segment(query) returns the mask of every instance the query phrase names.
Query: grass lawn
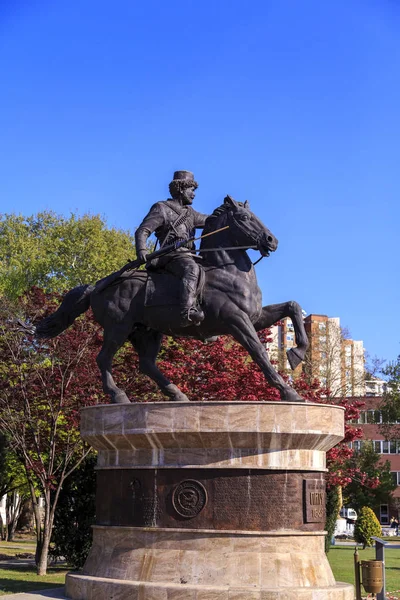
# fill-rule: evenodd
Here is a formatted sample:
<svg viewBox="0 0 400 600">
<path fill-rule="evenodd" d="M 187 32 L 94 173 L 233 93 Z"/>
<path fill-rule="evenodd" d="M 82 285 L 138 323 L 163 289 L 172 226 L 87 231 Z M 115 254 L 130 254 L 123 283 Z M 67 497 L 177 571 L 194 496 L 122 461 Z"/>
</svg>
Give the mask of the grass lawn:
<svg viewBox="0 0 400 600">
<path fill-rule="evenodd" d="M 335 578 L 338 581 L 354 584 L 354 547 L 332 546 L 328 554 L 328 558 Z M 400 590 L 400 548 L 392 551 L 391 549 L 385 551 L 385 557 L 386 591 L 392 591 Z M 375 548 L 368 548 L 364 550 L 358 549 L 360 560 L 368 560 L 375 559 Z"/>
<path fill-rule="evenodd" d="M 11 559 L 9 565 L 5 566 L 0 564 L 0 596 L 11 593 L 35 591 L 49 588 L 53 588 L 64 585 L 65 580 L 65 576 L 68 570 L 65 565 L 50 567 L 46 576 L 42 577 L 38 577 L 36 573 L 36 569 L 34 565 L 20 564 L 18 560 L 11 561 L 18 554 L 35 553 L 35 544 L 33 540 L 22 540 L 18 539 L 14 542 L 0 542 L 0 554 L 3 560 Z"/>
<path fill-rule="evenodd" d="M 16 564 L 15 566 L 4 568 L 0 568 L 0 597 L 2 595 L 20 592 L 28 592 L 63 586 L 65 581 L 65 576 L 67 572 L 65 566 L 61 567 L 52 567 L 48 569 L 48 575 L 41 577 L 37 577 L 35 566 L 24 566 Z"/>
</svg>

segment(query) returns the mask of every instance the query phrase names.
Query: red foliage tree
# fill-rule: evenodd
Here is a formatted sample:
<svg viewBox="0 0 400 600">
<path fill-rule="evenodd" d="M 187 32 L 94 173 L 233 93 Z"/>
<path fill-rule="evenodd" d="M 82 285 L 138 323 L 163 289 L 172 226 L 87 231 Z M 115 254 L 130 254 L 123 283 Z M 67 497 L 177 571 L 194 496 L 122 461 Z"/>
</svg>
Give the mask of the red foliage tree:
<svg viewBox="0 0 400 600">
<path fill-rule="evenodd" d="M 77 429 L 80 407 L 94 403 L 101 398 L 95 358 L 101 344 L 100 331 L 91 320 L 79 320 L 64 335 L 42 344 L 36 343 L 31 325 L 43 312 L 52 312 L 59 300 L 55 295 L 46 295 L 36 288 L 17 303 L 7 302 L 4 298 L 0 299 L 0 354 L 2 358 L 0 369 L 0 429 L 24 467 L 33 503 L 37 534 L 37 550 L 36 555 L 38 574 L 46 574 L 48 552 L 56 504 L 64 480 L 80 463 L 90 450 L 81 440 Z M 38 496 L 44 497 L 44 517 L 39 513 Z"/>
</svg>

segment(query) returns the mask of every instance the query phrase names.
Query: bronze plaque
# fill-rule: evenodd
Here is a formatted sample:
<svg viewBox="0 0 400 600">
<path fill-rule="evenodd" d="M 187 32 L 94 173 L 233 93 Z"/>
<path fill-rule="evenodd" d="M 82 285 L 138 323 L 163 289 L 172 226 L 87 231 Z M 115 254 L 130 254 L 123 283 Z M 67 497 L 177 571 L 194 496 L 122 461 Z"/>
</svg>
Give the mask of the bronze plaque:
<svg viewBox="0 0 400 600">
<path fill-rule="evenodd" d="M 305 519 L 307 523 L 322 522 L 326 521 L 326 491 L 325 484 L 323 481 L 315 479 L 308 479 L 303 481 L 305 490 L 304 494 L 305 504 Z"/>
<path fill-rule="evenodd" d="M 206 504 L 207 500 L 207 493 L 205 487 L 199 482 L 195 480 L 184 480 L 173 490 L 172 499 L 172 503 L 175 510 L 180 516 L 187 518 L 192 518 L 198 515 L 202 510 Z"/>
<path fill-rule="evenodd" d="M 106 469 L 97 471 L 96 520 L 97 525 L 118 526 L 201 529 L 258 531 L 271 531 L 284 528 L 311 532 L 323 530 L 325 509 L 321 512 L 321 497 L 310 493 L 324 494 L 324 473 L 274 471 L 251 469 L 232 469 L 174 468 L 168 469 Z M 306 515 L 306 495 L 310 509 Z M 312 483 L 306 492 L 305 481 Z"/>
</svg>

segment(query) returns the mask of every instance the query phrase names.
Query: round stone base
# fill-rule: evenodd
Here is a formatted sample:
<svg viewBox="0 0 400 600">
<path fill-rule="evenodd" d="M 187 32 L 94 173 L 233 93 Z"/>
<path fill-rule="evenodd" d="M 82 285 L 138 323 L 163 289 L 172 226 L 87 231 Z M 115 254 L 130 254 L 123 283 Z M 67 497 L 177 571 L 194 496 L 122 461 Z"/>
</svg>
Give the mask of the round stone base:
<svg viewBox="0 0 400 600">
<path fill-rule="evenodd" d="M 75 600 L 211 600 L 354 600 L 354 589 L 352 585 L 339 582 L 332 586 L 319 588 L 294 588 L 253 590 L 240 588 L 232 586 L 209 586 L 201 585 L 197 586 L 182 584 L 178 585 L 170 584 L 138 582 L 102 578 L 71 573 L 66 576 L 66 596 Z"/>
<path fill-rule="evenodd" d="M 267 533 L 255 532 L 122 527 L 94 526 L 93 545 L 82 574 L 68 574 L 66 580 L 66 596 L 75 600 L 197 600 L 353 600 L 353 587 L 345 584 L 336 584 L 324 551 L 324 532 L 307 533 L 282 530 Z"/>
</svg>

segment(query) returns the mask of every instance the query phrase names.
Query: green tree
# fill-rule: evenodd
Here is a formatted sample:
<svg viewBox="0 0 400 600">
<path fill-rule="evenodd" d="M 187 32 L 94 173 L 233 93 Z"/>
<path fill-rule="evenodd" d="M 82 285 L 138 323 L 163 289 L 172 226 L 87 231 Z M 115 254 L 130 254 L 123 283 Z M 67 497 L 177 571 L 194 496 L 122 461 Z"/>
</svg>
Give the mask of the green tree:
<svg viewBox="0 0 400 600">
<path fill-rule="evenodd" d="M 386 440 L 400 440 L 400 356 L 398 356 L 397 360 L 382 370 L 383 374 L 388 378 L 387 389 L 383 397 L 380 408 L 382 416 L 382 422 L 380 426 L 380 431 Z"/>
<path fill-rule="evenodd" d="M 85 214 L 81 216 L 73 213 L 68 217 L 59 216 L 52 212 L 46 211 L 28 217 L 12 214 L 0 215 L 0 292 L 11 298 L 16 298 L 33 286 L 38 286 L 48 292 L 54 291 L 59 292 L 72 288 L 83 283 L 91 283 L 120 268 L 127 260 L 135 257 L 134 238 L 131 233 L 107 227 L 105 220 L 98 215 Z"/>
<path fill-rule="evenodd" d="M 95 474 L 96 456 L 92 451 L 76 470 L 65 481 L 59 497 L 55 513 L 51 553 L 55 558 L 64 557 L 69 565 L 77 569 L 82 567 L 90 550 L 92 539 L 92 526 L 95 520 L 95 498 L 96 478 Z"/>
<path fill-rule="evenodd" d="M 341 506 L 342 497 L 340 489 L 340 486 L 336 485 L 338 486 L 327 487 L 326 506 L 326 519 L 325 530 L 327 531 L 327 535 L 325 537 L 325 551 L 329 553 L 331 542 L 331 540 L 335 530 L 336 523 L 339 513 Z"/>
<path fill-rule="evenodd" d="M 352 507 L 358 512 L 363 507 L 368 507 L 376 511 L 379 509 L 380 504 L 387 503 L 396 487 L 391 474 L 391 467 L 389 461 L 381 462 L 381 456 L 374 449 L 372 442 L 367 441 L 362 444 L 360 451 L 354 451 L 353 456 L 349 459 L 348 469 L 351 475 L 351 481 L 344 490 L 344 503 Z"/>
<path fill-rule="evenodd" d="M 363 543 L 363 550 L 368 546 L 372 546 L 373 544 L 372 536 L 381 536 L 381 527 L 375 514 L 371 508 L 367 507 L 363 507 L 360 511 L 354 529 L 354 537 L 357 543 Z"/>
</svg>

